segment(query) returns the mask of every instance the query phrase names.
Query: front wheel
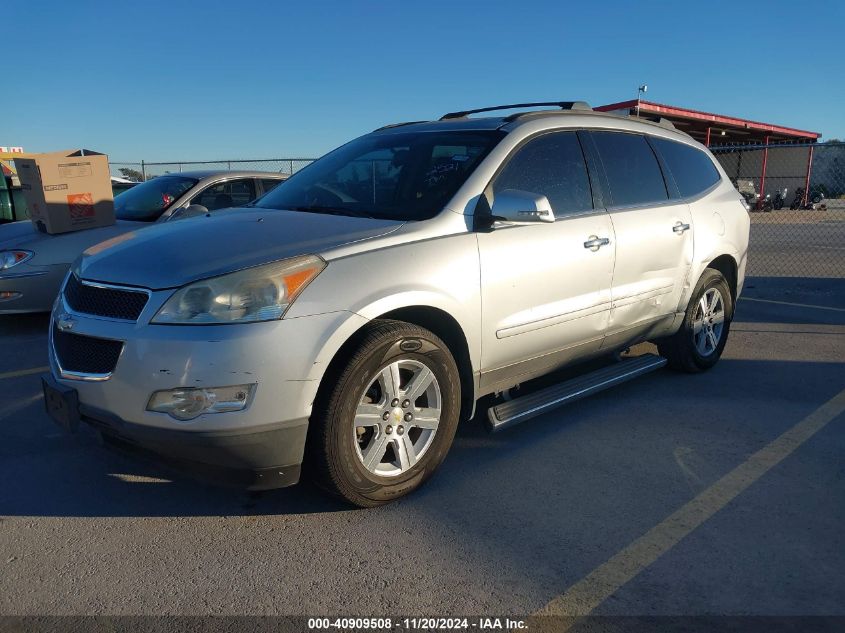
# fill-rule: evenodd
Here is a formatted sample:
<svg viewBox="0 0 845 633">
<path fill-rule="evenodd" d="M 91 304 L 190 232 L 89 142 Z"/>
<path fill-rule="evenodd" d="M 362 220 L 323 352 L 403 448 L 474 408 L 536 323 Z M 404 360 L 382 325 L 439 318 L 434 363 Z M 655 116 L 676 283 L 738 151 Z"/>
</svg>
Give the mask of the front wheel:
<svg viewBox="0 0 845 633">
<path fill-rule="evenodd" d="M 718 361 L 725 347 L 734 310 L 733 300 L 730 288 L 724 276 L 717 270 L 708 268 L 702 275 L 693 292 L 681 326 L 676 334 L 658 342 L 659 352 L 669 360 L 669 366 L 674 369 L 691 373 L 699 372 L 710 368 Z"/>
<path fill-rule="evenodd" d="M 424 483 L 442 462 L 452 443 L 458 422 L 460 409 L 460 381 L 457 367 L 445 344 L 434 334 L 418 326 L 396 321 L 377 320 L 368 325 L 343 366 L 327 376 L 318 396 L 310 424 L 308 444 L 308 465 L 319 486 L 357 506 L 372 507 L 387 503 L 411 492 Z"/>
</svg>

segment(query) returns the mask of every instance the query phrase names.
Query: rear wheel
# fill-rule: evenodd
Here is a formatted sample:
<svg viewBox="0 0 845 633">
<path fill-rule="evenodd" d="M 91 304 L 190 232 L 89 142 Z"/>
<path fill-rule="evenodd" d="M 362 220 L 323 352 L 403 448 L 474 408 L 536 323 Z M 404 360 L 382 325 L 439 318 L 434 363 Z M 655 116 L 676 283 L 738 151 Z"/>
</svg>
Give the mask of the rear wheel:
<svg viewBox="0 0 845 633">
<path fill-rule="evenodd" d="M 428 330 L 403 322 L 380 320 L 370 324 L 344 366 L 327 378 L 316 403 L 310 426 L 308 445 L 309 466 L 319 486 L 355 505 L 369 507 L 384 504 L 409 493 L 424 483 L 441 463 L 451 445 L 457 426 L 460 408 L 460 380 L 455 362 L 444 343 Z"/>
<path fill-rule="evenodd" d="M 669 360 L 670 367 L 677 370 L 693 373 L 709 369 L 719 360 L 726 344 L 734 308 L 731 291 L 725 277 L 717 270 L 708 268 L 702 275 L 693 292 L 682 325 L 676 334 L 658 342 L 658 348 L 661 354 Z"/>
</svg>

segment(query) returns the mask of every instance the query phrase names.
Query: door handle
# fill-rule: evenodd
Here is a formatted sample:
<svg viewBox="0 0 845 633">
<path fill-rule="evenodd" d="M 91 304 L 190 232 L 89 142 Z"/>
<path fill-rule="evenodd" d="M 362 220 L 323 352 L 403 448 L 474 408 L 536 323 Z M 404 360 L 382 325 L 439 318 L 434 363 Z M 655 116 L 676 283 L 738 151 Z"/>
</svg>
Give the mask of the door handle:
<svg viewBox="0 0 845 633">
<path fill-rule="evenodd" d="M 610 240 L 607 238 L 599 238 L 593 234 L 584 244 L 584 248 L 588 249 L 594 252 L 598 250 L 601 247 L 609 244 Z"/>
<path fill-rule="evenodd" d="M 673 231 L 677 234 L 682 234 L 686 231 L 690 229 L 690 225 L 679 221 L 673 226 Z"/>
</svg>

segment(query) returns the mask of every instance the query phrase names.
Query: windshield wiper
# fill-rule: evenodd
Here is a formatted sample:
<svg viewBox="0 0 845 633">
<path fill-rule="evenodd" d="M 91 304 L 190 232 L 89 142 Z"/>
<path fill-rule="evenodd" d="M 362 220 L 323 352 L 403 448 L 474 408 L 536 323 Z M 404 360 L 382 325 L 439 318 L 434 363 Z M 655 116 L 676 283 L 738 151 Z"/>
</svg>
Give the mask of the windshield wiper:
<svg viewBox="0 0 845 633">
<path fill-rule="evenodd" d="M 374 216 L 362 211 L 341 207 L 317 205 L 306 205 L 302 206 L 290 206 L 284 208 L 290 210 L 303 212 L 329 214 L 330 215 L 341 215 L 373 219 L 378 219 Z"/>
</svg>

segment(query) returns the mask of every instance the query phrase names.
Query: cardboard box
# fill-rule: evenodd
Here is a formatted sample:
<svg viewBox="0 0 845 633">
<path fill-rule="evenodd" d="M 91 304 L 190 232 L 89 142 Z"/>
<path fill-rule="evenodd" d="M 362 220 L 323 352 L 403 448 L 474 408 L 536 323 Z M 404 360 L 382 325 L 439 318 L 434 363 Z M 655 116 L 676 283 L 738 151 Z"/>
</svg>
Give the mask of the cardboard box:
<svg viewBox="0 0 845 633">
<path fill-rule="evenodd" d="M 35 155 L 28 158 L 15 159 L 15 164 L 32 221 L 38 230 L 50 234 L 57 234 L 115 224 L 115 217 L 108 159 L 104 154 L 81 149 Z"/>
</svg>

